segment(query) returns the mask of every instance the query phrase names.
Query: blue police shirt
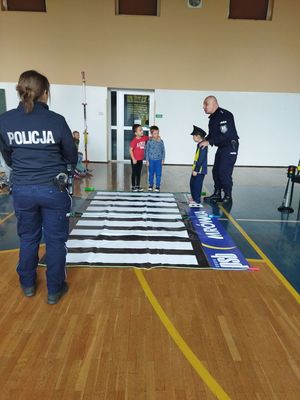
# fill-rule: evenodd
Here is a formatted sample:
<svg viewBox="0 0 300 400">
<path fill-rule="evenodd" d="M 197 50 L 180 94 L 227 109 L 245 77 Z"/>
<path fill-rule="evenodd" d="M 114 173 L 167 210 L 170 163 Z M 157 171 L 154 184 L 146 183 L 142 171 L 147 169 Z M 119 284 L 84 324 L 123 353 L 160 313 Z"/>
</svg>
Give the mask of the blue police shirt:
<svg viewBox="0 0 300 400">
<path fill-rule="evenodd" d="M 12 183 L 19 184 L 52 184 L 55 176 L 61 172 L 66 172 L 67 163 L 75 167 L 77 162 L 77 150 L 70 130 L 63 116 L 49 110 L 48 106 L 44 103 L 40 102 L 36 102 L 32 113 L 26 113 L 21 102 L 17 108 L 0 115 L 0 149 L 6 162 L 12 169 Z"/>
<path fill-rule="evenodd" d="M 239 137 L 236 128 L 233 115 L 232 113 L 226 110 L 219 107 L 214 113 L 209 116 L 209 133 L 206 139 L 209 141 L 210 145 L 214 145 L 220 147 L 231 146 L 231 141 L 233 140 L 238 141 Z"/>
</svg>

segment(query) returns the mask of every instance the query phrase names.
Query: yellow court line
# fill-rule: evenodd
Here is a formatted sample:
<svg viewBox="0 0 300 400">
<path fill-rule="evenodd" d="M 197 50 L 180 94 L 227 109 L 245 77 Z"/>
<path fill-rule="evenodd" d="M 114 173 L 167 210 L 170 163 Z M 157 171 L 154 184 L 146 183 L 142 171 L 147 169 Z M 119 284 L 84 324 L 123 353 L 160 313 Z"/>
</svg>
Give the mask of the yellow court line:
<svg viewBox="0 0 300 400">
<path fill-rule="evenodd" d="M 265 263 L 267 262 L 263 259 L 259 259 L 247 258 L 245 259 L 250 263 Z"/>
<path fill-rule="evenodd" d="M 16 248 L 12 249 L 0 250 L 0 255 L 4 253 L 18 252 L 21 249 L 19 248 Z M 45 244 L 40 244 L 39 249 L 44 248 L 45 246 Z"/>
<path fill-rule="evenodd" d="M 231 250 L 236 248 L 236 246 L 230 247 L 223 247 L 213 246 L 202 243 L 200 244 L 204 247 L 206 247 L 211 249 L 224 250 Z"/>
<path fill-rule="evenodd" d="M 300 295 L 288 281 L 266 255 L 260 248 L 251 238 L 245 231 L 231 215 L 223 206 L 219 205 L 220 208 L 231 222 L 238 230 L 242 235 L 255 250 L 265 262 L 272 271 L 286 288 L 292 295 L 299 304 L 300 304 Z"/>
<path fill-rule="evenodd" d="M 208 371 L 194 353 L 174 326 L 161 306 L 156 298 L 149 285 L 141 269 L 133 269 L 148 299 L 156 313 L 173 340 L 175 342 L 182 353 L 203 381 L 209 388 L 216 398 L 220 400 L 230 400 L 230 397 L 228 395 Z"/>
<path fill-rule="evenodd" d="M 221 205 L 218 206 L 224 213 L 227 217 L 238 230 L 242 235 L 255 250 L 259 254 L 261 258 L 267 265 L 291 294 L 300 305 L 300 295 L 282 274 L 255 242 L 251 238 L 246 232 L 225 208 Z M 206 190 L 207 194 L 210 192 Z M 260 261 L 258 260 L 252 260 L 255 261 Z M 251 262 L 250 259 L 247 260 Z"/>
<path fill-rule="evenodd" d="M 0 250 L 0 255 L 4 253 L 8 253 L 17 252 L 19 251 L 19 248 L 13 248 L 15 249 Z"/>
<path fill-rule="evenodd" d="M 0 224 L 2 224 L 7 220 L 14 215 L 14 212 L 11 213 L 1 220 L 0 219 Z"/>
</svg>

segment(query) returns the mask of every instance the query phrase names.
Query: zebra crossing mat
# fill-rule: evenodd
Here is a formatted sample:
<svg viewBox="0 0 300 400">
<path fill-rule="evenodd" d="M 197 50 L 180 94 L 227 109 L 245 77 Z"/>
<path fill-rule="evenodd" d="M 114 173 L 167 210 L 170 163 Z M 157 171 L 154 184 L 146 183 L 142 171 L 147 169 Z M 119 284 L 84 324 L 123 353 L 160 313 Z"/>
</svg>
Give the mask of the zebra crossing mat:
<svg viewBox="0 0 300 400">
<path fill-rule="evenodd" d="M 248 263 L 226 230 L 222 225 L 218 215 L 219 209 L 217 205 L 213 206 L 207 204 L 200 208 L 188 208 L 189 195 L 182 193 L 148 193 L 114 192 L 97 191 L 93 193 L 85 200 L 81 199 L 79 208 L 70 223 L 71 227 L 69 238 L 66 245 L 68 250 L 66 262 L 68 266 L 97 267 L 129 267 L 152 268 L 159 267 L 240 270 L 245 270 L 249 268 Z M 45 257 L 43 257 L 39 265 L 45 265 Z"/>
<path fill-rule="evenodd" d="M 180 199 L 177 194 L 169 193 L 98 192 L 97 191 L 88 199 L 79 219 L 75 223 L 71 230 L 67 246 L 68 250 L 67 259 L 67 265 L 86 266 L 138 267 L 145 268 L 162 267 L 185 268 L 210 268 L 199 241 L 193 230 L 191 222 L 181 211 L 180 201 L 187 205 L 185 198 Z"/>
</svg>

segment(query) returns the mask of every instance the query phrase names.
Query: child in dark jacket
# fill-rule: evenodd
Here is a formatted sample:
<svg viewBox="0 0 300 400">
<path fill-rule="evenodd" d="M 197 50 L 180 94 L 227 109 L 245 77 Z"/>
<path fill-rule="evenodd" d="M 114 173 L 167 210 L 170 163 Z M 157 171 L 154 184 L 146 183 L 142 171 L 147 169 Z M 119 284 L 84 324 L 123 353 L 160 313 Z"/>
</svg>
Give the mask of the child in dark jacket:
<svg viewBox="0 0 300 400">
<path fill-rule="evenodd" d="M 196 152 L 192 169 L 192 174 L 190 180 L 190 188 L 192 199 L 189 205 L 191 207 L 201 207 L 201 195 L 203 183 L 204 178 L 207 173 L 207 147 L 201 149 L 200 146 L 201 143 L 204 139 L 206 135 L 206 132 L 200 128 L 194 125 L 194 128 L 192 133 L 193 139 L 197 144 Z"/>
<path fill-rule="evenodd" d="M 146 148 L 146 161 L 149 168 L 149 186 L 148 190 L 153 192 L 154 179 L 154 175 L 156 179 L 156 185 L 155 192 L 159 192 L 160 190 L 162 170 L 162 165 L 164 164 L 165 156 L 165 150 L 164 143 L 159 134 L 159 128 L 156 126 L 151 126 L 150 128 L 151 136 L 152 134 L 151 140 L 148 141 Z"/>
</svg>

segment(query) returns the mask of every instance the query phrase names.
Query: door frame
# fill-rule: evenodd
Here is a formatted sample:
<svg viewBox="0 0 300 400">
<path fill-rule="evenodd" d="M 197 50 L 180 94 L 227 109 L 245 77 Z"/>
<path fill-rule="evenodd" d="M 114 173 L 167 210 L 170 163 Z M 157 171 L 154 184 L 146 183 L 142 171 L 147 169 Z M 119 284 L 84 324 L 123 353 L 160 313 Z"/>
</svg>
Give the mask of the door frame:
<svg viewBox="0 0 300 400">
<path fill-rule="evenodd" d="M 149 131 L 150 126 L 154 124 L 155 118 L 155 109 L 154 111 L 155 99 L 154 100 L 155 90 L 127 89 L 119 89 L 110 88 L 108 91 L 108 132 L 108 149 L 109 161 L 115 161 L 130 162 L 124 159 L 124 130 L 131 130 L 133 126 L 124 125 L 124 95 L 149 95 L 149 127 L 142 127 L 145 131 Z M 111 94 L 114 90 L 117 94 L 117 114 L 116 119 L 117 125 L 111 125 Z M 112 160 L 112 150 L 111 130 L 114 129 L 117 131 L 117 160 Z"/>
</svg>

